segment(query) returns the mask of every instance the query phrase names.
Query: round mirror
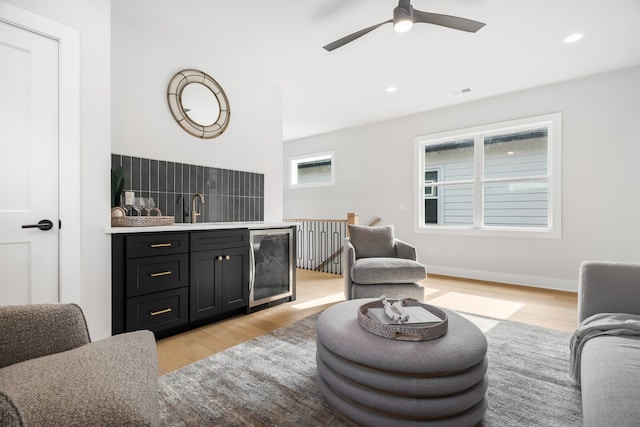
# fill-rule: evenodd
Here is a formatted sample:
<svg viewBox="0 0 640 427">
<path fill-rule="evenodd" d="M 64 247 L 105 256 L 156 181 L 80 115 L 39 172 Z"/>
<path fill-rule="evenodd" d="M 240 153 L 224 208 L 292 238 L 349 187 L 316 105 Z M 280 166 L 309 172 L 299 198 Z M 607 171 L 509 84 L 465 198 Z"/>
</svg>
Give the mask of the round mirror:
<svg viewBox="0 0 640 427">
<path fill-rule="evenodd" d="M 220 105 L 214 93 L 204 85 L 199 83 L 192 83 L 185 86 L 182 95 L 182 105 L 187 116 L 196 123 L 207 126 L 213 124 L 217 120 L 220 113 Z"/>
<path fill-rule="evenodd" d="M 192 135 L 202 138 L 214 138 L 223 133 L 228 125 L 230 117 L 229 103 L 225 93 L 216 81 L 210 76 L 203 72 L 197 70 L 187 69 L 176 74 L 169 83 L 168 94 L 168 102 L 172 114 L 180 126 Z"/>
</svg>

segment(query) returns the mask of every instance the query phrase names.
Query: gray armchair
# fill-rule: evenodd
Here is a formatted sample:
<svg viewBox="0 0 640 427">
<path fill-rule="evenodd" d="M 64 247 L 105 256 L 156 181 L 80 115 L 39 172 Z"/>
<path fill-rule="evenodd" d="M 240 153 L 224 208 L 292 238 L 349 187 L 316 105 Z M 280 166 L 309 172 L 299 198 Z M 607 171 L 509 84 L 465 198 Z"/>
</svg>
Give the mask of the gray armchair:
<svg viewBox="0 0 640 427">
<path fill-rule="evenodd" d="M 344 240 L 343 263 L 344 290 L 346 299 L 367 298 L 376 298 L 384 294 L 390 298 L 395 298 L 399 295 L 424 301 L 424 287 L 419 282 L 426 278 L 426 267 L 418 262 L 415 247 L 393 236 L 393 226 L 370 227 L 349 225 L 349 237 Z"/>
<path fill-rule="evenodd" d="M 83 312 L 76 304 L 39 304 L 35 305 L 0 307 L 0 426 L 52 426 L 127 425 L 136 426 L 159 425 L 157 355 L 154 336 L 150 331 L 139 331 L 114 336 L 91 343 Z"/>
</svg>

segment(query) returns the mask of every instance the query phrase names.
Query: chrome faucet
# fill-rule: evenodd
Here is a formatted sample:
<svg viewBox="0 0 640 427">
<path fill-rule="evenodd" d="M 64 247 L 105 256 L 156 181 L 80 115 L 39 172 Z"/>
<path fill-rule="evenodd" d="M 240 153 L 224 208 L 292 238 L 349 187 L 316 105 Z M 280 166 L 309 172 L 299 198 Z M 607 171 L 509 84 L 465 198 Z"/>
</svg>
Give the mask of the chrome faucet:
<svg viewBox="0 0 640 427">
<path fill-rule="evenodd" d="M 192 197 L 191 214 L 191 223 L 196 223 L 197 221 L 197 217 L 201 215 L 201 212 L 196 210 L 196 204 L 198 197 L 203 205 L 205 201 L 204 196 L 202 193 L 197 193 Z"/>
</svg>

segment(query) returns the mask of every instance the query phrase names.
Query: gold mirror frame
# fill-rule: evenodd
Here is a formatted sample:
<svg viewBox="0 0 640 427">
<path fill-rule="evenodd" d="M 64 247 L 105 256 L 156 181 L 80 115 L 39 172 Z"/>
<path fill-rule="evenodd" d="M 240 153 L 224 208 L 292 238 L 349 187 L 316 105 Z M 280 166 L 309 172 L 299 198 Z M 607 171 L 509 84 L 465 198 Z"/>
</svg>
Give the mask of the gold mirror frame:
<svg viewBox="0 0 640 427">
<path fill-rule="evenodd" d="M 209 139 L 214 138 L 222 134 L 226 129 L 229 123 L 230 117 L 230 108 L 227 96 L 217 81 L 207 74 L 201 71 L 193 69 L 186 69 L 177 73 L 170 81 L 167 94 L 169 107 L 172 114 L 175 119 L 182 128 L 192 135 L 200 138 Z M 211 91 L 218 101 L 219 109 L 219 113 L 216 121 L 211 124 L 204 124 L 198 123 L 190 118 L 182 103 L 182 93 L 186 86 L 193 83 L 202 84 Z"/>
</svg>

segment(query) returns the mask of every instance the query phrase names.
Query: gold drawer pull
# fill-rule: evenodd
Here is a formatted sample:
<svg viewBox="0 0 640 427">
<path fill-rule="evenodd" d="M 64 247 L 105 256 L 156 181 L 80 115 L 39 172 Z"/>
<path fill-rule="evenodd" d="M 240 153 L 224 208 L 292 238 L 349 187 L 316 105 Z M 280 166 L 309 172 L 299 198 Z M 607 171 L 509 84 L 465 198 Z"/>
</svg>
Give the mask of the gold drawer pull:
<svg viewBox="0 0 640 427">
<path fill-rule="evenodd" d="M 172 243 L 158 243 L 156 244 L 150 244 L 149 247 L 153 248 L 170 247 L 172 246 Z"/>
<path fill-rule="evenodd" d="M 153 312 L 150 312 L 150 315 L 153 316 L 154 316 L 171 312 L 172 310 L 171 308 L 167 308 L 165 309 Z"/>
<path fill-rule="evenodd" d="M 150 277 L 158 277 L 163 276 L 170 275 L 173 273 L 170 271 L 165 271 L 161 272 L 153 273 L 149 274 Z"/>
</svg>

